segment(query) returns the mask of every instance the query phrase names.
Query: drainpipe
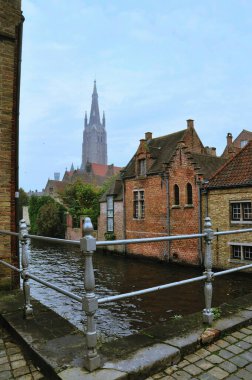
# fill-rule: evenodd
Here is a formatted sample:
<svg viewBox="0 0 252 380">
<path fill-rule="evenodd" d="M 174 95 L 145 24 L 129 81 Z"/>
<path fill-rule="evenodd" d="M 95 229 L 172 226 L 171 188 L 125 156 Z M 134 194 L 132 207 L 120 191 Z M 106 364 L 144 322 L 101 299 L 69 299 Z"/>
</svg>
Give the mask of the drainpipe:
<svg viewBox="0 0 252 380">
<path fill-rule="evenodd" d="M 170 216 L 169 197 L 169 179 L 167 167 L 164 163 L 164 171 L 162 175 L 162 180 L 163 180 L 165 184 L 166 194 L 166 227 L 167 235 L 170 236 Z M 170 241 L 167 241 L 167 253 L 166 255 L 167 261 L 170 261 Z"/>
<path fill-rule="evenodd" d="M 19 217 L 18 213 L 19 199 L 19 121 L 20 99 L 20 92 L 21 72 L 22 50 L 22 43 L 23 29 L 24 17 L 22 14 L 20 24 L 18 25 L 17 32 L 18 36 L 17 47 L 18 52 L 17 53 L 17 58 L 18 60 L 17 65 L 16 80 L 17 84 L 16 91 L 16 107 L 15 111 L 16 121 L 16 146 L 15 179 L 15 190 L 16 224 L 16 231 L 18 231 L 19 225 Z"/>
<path fill-rule="evenodd" d="M 167 231 L 169 237 L 170 235 L 170 215 L 169 198 L 169 180 L 167 172 L 165 175 L 166 193 L 166 199 L 167 213 L 166 217 Z M 168 249 L 167 256 L 168 262 L 170 259 L 170 241 L 167 241 L 167 247 Z"/>
<path fill-rule="evenodd" d="M 123 178 L 124 172 L 123 170 L 121 173 L 122 186 L 123 192 L 123 239 L 126 239 L 126 215 L 125 198 L 125 182 Z M 124 253 L 126 256 L 127 251 L 126 250 L 126 245 L 123 246 Z"/>
<path fill-rule="evenodd" d="M 198 211 L 198 220 L 199 232 L 201 235 L 202 231 L 202 196 L 201 181 L 198 180 L 197 182 L 198 188 L 198 198 L 199 202 Z M 202 238 L 199 238 L 198 241 L 198 254 L 200 262 L 200 265 L 204 264 L 203 263 L 202 248 Z"/>
<path fill-rule="evenodd" d="M 23 24 L 25 19 L 23 15 L 21 15 L 21 21 L 17 27 L 17 59 L 16 82 L 16 105 L 15 109 L 16 129 L 16 146 L 15 169 L 15 228 L 17 232 L 19 229 L 19 121 L 20 99 L 20 94 L 21 72 L 22 50 Z M 16 255 L 18 262 L 19 267 L 19 242 L 17 237 L 16 244 Z"/>
</svg>

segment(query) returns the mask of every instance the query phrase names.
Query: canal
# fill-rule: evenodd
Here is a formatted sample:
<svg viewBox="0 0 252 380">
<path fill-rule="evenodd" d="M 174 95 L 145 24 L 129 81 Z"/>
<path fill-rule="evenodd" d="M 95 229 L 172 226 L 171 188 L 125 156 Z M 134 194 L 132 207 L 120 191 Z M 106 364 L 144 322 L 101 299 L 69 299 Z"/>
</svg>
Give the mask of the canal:
<svg viewBox="0 0 252 380">
<path fill-rule="evenodd" d="M 129 335 L 149 326 L 163 322 L 179 315 L 185 315 L 204 309 L 204 299 L 203 282 L 195 283 L 140 296 L 100 305 L 96 315 L 97 328 L 101 338 L 105 339 Z M 142 261 L 124 256 L 95 252 L 94 257 L 94 263 L 96 283 L 96 291 L 98 298 L 110 295 L 114 295 L 163 284 L 201 275 L 203 269 L 197 268 L 185 267 L 150 261 Z M 49 244 L 43 242 L 34 242 L 29 244 L 30 256 L 30 272 L 35 275 L 75 294 L 82 296 L 84 292 L 84 257 L 77 246 Z M 31 280 L 31 295 L 81 329 L 85 323 L 85 316 L 81 309 L 81 304 L 70 299 Z M 214 279 L 214 289 L 213 306 L 217 306 L 222 303 L 244 294 L 252 292 L 252 280 L 251 275 L 238 273 L 224 276 Z"/>
</svg>

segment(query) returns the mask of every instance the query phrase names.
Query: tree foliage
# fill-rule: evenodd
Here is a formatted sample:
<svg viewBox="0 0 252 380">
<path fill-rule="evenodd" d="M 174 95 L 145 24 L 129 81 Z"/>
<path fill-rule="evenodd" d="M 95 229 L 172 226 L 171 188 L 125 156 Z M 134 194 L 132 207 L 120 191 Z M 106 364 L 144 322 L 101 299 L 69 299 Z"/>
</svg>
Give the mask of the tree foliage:
<svg viewBox="0 0 252 380">
<path fill-rule="evenodd" d="M 51 237 L 64 238 L 65 234 L 65 221 L 64 214 L 65 208 L 57 202 L 49 202 L 40 207 L 36 221 L 37 225 L 37 229 L 38 235 L 46 236 Z"/>
<path fill-rule="evenodd" d="M 45 236 L 56 237 L 64 237 L 65 225 L 64 215 L 65 209 L 62 205 L 58 204 L 54 199 L 49 196 L 39 196 L 31 195 L 29 202 L 29 212 L 30 224 L 31 228 L 30 230 L 31 234 L 40 234 Z"/>
<path fill-rule="evenodd" d="M 97 226 L 97 219 L 99 215 L 99 199 L 101 195 L 101 189 L 90 184 L 85 184 L 80 181 L 76 181 L 75 183 L 68 185 L 60 195 L 62 200 L 64 204 L 67 208 L 69 212 L 75 220 L 79 221 L 80 216 L 87 216 L 91 218 L 93 225 L 96 230 Z"/>
</svg>

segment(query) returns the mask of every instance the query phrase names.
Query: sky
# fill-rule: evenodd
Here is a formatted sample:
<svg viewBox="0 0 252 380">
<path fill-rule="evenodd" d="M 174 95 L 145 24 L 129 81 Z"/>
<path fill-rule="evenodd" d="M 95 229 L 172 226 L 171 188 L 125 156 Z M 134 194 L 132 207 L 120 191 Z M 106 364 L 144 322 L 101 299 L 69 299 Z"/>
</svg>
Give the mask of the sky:
<svg viewBox="0 0 252 380">
<path fill-rule="evenodd" d="M 250 124 L 252 119 L 252 0 L 242 0 L 93 0 L 22 0 L 22 8 L 25 19 L 23 37 L 20 116 L 20 186 L 27 191 L 44 189 L 48 179 L 54 179 L 54 172 L 60 172 L 61 178 L 73 162 L 75 169 L 81 165 L 82 143 L 85 110 L 89 116 L 94 79 L 97 83 L 100 113 L 105 110 L 108 151 L 108 163 L 124 167 L 134 154 L 145 132 L 152 132 L 154 137 L 166 135 L 186 128 L 186 119 L 194 119 L 195 128 L 204 145 L 216 147 L 218 156 L 224 150 L 228 131 L 235 137 L 244 129 L 252 131 Z"/>
</svg>

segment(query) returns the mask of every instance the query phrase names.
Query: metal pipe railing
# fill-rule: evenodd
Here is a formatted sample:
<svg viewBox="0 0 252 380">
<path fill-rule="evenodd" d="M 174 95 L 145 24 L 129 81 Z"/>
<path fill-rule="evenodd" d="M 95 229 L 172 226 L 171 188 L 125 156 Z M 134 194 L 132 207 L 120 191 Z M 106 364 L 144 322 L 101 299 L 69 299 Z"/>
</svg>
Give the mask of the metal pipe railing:
<svg viewBox="0 0 252 380">
<path fill-rule="evenodd" d="M 10 267 L 9 268 L 20 273 L 22 272 L 22 270 L 17 268 L 14 266 L 2 260 L 0 260 L 0 263 L 6 266 L 6 267 Z"/>
<path fill-rule="evenodd" d="M 252 268 L 252 264 L 250 264 L 214 273 L 212 270 L 212 241 L 215 236 L 227 235 L 248 232 L 252 232 L 252 228 L 239 230 L 215 232 L 212 230 L 211 219 L 206 216 L 203 233 L 197 234 L 155 237 L 151 238 L 129 239 L 110 241 L 102 241 L 96 242 L 96 239 L 92 236 L 93 228 L 90 218 L 85 218 L 83 227 L 84 237 L 77 241 L 46 237 L 28 234 L 27 227 L 24 220 L 20 220 L 20 233 L 8 231 L 0 230 L 0 235 L 6 235 L 19 236 L 21 243 L 21 255 L 22 269 L 17 268 L 1 259 L 0 263 L 20 273 L 23 280 L 24 304 L 24 315 L 26 319 L 33 318 L 33 309 L 30 300 L 30 285 L 29 278 L 76 301 L 82 303 L 83 309 L 87 316 L 86 339 L 87 350 L 85 358 L 85 366 L 88 370 L 92 371 L 100 367 L 100 358 L 96 348 L 97 344 L 97 335 L 95 321 L 95 314 L 99 304 L 110 302 L 166 289 L 199 281 L 205 280 L 204 292 L 205 296 L 205 307 L 203 311 L 203 322 L 210 324 L 213 322 L 212 298 L 213 289 L 212 284 L 214 277 L 220 276 L 242 270 Z M 205 251 L 204 264 L 205 270 L 201 276 L 136 291 L 98 299 L 95 293 L 95 281 L 93 265 L 93 254 L 98 246 L 119 245 L 149 243 L 164 241 L 202 238 L 203 237 L 205 241 Z M 29 256 L 27 248 L 27 238 L 63 244 L 70 244 L 79 246 L 84 255 L 85 263 L 84 288 L 85 292 L 84 296 L 80 297 L 66 290 L 60 288 L 34 275 L 29 272 Z"/>
<path fill-rule="evenodd" d="M 100 304 L 113 301 L 145 294 L 162 290 L 178 286 L 183 285 L 194 282 L 201 281 L 207 278 L 206 274 L 201 276 L 196 277 L 189 279 L 183 280 L 167 284 L 157 286 L 150 288 L 145 289 L 132 292 L 108 297 L 103 297 L 105 298 L 98 299 L 98 304 Z"/>
<path fill-rule="evenodd" d="M 31 274 L 27 274 L 28 277 L 33 280 L 37 282 L 62 294 L 68 296 L 68 297 L 81 303 L 82 301 L 82 297 L 80 297 L 70 292 L 56 286 L 50 283 L 39 278 L 38 277 Z"/>
</svg>

